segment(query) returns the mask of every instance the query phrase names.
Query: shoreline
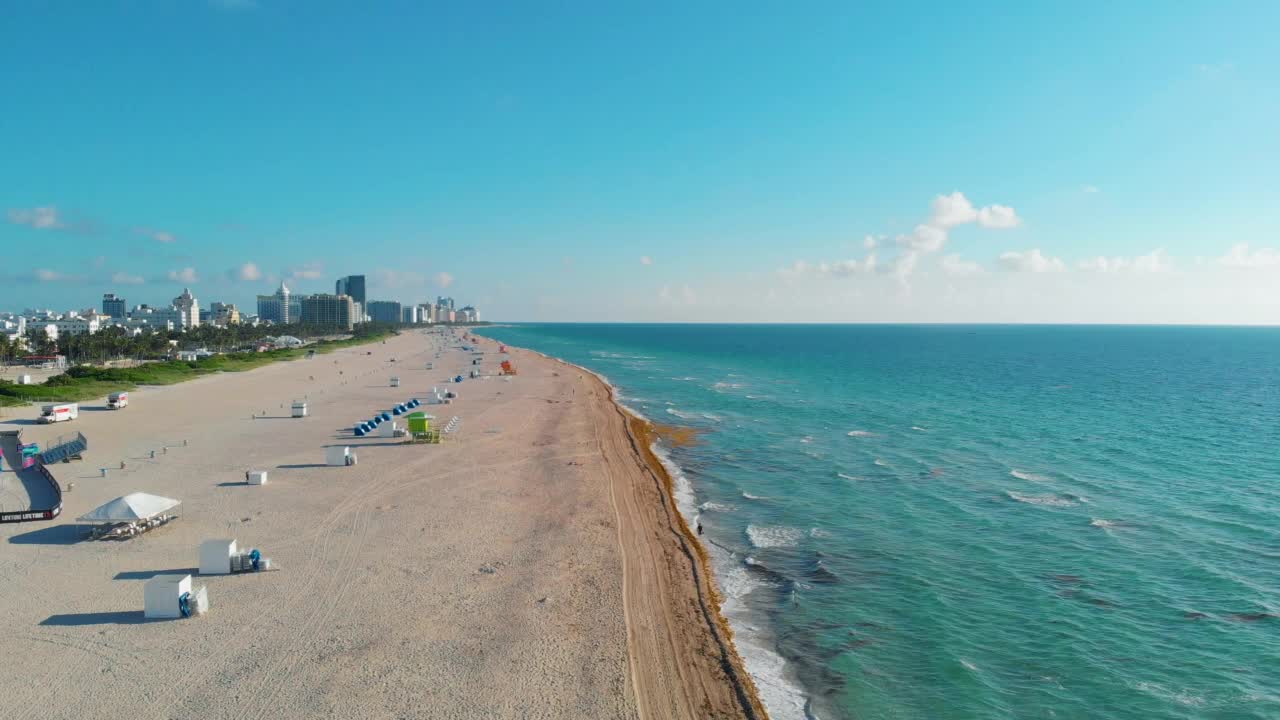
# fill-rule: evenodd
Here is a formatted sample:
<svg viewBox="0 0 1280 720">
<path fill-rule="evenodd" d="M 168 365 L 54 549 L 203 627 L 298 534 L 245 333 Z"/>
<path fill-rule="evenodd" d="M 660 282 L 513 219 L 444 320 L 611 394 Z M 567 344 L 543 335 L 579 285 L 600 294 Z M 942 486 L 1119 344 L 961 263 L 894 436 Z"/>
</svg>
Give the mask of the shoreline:
<svg viewBox="0 0 1280 720">
<path fill-rule="evenodd" d="M 508 345 L 509 350 L 532 354 L 559 366 L 580 372 L 603 391 L 605 400 L 621 421 L 633 461 L 653 483 L 662 511 L 659 527 L 650 528 L 654 533 L 668 531 L 689 564 L 684 568 L 668 568 L 686 574 L 686 581 L 692 584 L 701 617 L 699 631 L 708 634 L 718 653 L 717 664 L 735 698 L 739 717 L 755 720 L 768 720 L 769 716 L 760 697 L 754 681 L 735 645 L 733 629 L 721 608 L 723 601 L 709 553 L 693 531 L 679 506 L 675 482 L 667 466 L 652 448 L 659 439 L 653 422 L 627 407 L 619 399 L 617 389 L 601 373 L 530 348 Z M 627 555 L 638 552 L 637 548 L 627 546 L 621 536 L 622 513 L 618 507 L 615 486 L 610 494 L 620 523 L 620 542 L 624 565 L 624 599 L 626 603 L 629 647 L 632 665 L 637 662 L 630 605 L 631 595 L 626 576 Z M 644 707 L 640 690 L 636 689 L 638 709 Z M 486 341 L 504 344 L 481 335 Z"/>
</svg>

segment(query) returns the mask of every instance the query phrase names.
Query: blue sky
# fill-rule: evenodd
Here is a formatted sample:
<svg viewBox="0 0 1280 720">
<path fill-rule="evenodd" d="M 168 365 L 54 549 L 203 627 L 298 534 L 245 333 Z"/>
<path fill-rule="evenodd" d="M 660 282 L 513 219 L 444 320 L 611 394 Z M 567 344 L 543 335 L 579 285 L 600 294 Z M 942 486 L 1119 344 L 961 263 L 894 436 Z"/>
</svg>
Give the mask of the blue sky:
<svg viewBox="0 0 1280 720">
<path fill-rule="evenodd" d="M 10 3 L 0 11 L 0 139 L 0 308 L 90 306 L 109 290 L 136 302 L 166 302 L 188 284 L 202 300 L 250 301 L 284 276 L 300 291 L 331 290 L 337 275 L 364 272 L 373 297 L 417 301 L 442 292 L 479 305 L 493 319 L 787 321 L 1278 322 L 1280 305 L 1280 47 L 1277 3 L 669 3 L 459 4 L 172 0 L 49 2 Z"/>
</svg>

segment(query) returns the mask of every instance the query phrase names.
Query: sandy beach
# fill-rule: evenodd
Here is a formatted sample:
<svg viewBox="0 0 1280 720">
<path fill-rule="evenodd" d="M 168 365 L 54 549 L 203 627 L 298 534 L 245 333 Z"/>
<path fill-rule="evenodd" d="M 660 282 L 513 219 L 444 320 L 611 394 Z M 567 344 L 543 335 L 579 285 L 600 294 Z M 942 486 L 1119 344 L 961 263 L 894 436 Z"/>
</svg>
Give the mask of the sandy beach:
<svg viewBox="0 0 1280 720">
<path fill-rule="evenodd" d="M 74 424 L 30 425 L 38 411 L 11 409 L 0 428 L 22 428 L 24 441 L 45 442 L 77 429 L 91 442 L 85 461 L 51 467 L 66 491 L 64 514 L 54 522 L 0 525 L 0 651 L 9 661 L 0 696 L 6 718 L 764 718 L 715 606 L 713 583 L 664 486 L 666 478 L 649 453 L 645 429 L 620 410 L 601 381 L 576 368 L 513 348 L 519 376 L 464 381 L 453 404 L 422 407 L 442 421 L 460 417 L 457 437 L 440 445 L 408 445 L 382 438 L 352 438 L 351 425 L 472 369 L 469 354 L 453 349 L 436 358 L 439 340 L 414 331 L 381 343 L 166 387 L 134 390 L 129 409 L 112 413 L 89 401 Z M 276 569 L 257 574 L 195 578 L 209 588 L 210 613 L 189 620 L 149 621 L 142 618 L 142 583 L 158 573 L 194 572 L 200 541 L 229 536 L 271 558 Z M 181 519 L 128 542 L 85 542 L 75 518 L 112 498 L 136 490 L 182 499 Z M 355 467 L 324 467 L 324 445 L 349 444 L 360 459 Z M 481 339 L 486 374 L 497 369 L 496 343 Z M 306 397 L 311 417 L 288 419 L 290 401 Z M 245 486 L 245 470 L 269 470 L 267 486 Z"/>
</svg>

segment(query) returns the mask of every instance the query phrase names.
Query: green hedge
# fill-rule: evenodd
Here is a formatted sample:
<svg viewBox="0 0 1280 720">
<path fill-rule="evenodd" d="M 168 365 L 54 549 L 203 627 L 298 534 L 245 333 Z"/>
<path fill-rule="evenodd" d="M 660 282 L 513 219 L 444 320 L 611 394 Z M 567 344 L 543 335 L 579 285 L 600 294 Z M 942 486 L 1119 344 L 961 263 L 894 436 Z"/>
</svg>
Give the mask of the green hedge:
<svg viewBox="0 0 1280 720">
<path fill-rule="evenodd" d="M 304 347 L 273 350 L 265 352 L 244 352 L 216 355 L 196 361 L 168 361 L 149 363 L 130 368 L 106 368 L 84 365 L 73 366 L 63 374 L 51 377 L 45 383 L 37 385 L 18 385 L 6 380 L 0 380 L 0 405 L 18 406 L 33 402 L 78 402 L 104 396 L 112 392 L 130 390 L 140 385 L 169 385 L 217 372 L 239 372 L 253 369 L 275 362 L 301 358 L 309 351 L 325 353 L 341 348 L 379 341 L 395 333 L 386 332 L 333 341 L 320 341 Z"/>
</svg>

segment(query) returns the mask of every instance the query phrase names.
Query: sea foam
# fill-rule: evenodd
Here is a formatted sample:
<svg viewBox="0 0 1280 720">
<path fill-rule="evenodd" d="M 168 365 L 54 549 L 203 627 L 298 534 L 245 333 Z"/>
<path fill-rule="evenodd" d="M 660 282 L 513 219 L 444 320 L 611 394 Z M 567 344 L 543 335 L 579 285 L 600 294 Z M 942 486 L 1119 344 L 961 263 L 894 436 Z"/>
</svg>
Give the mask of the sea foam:
<svg viewBox="0 0 1280 720">
<path fill-rule="evenodd" d="M 1038 506 L 1061 507 L 1070 507 L 1076 505 L 1076 501 L 1069 498 L 1049 494 L 1041 495 L 1027 495 L 1013 491 L 1007 491 L 1006 494 L 1009 498 L 1019 502 Z"/>
<path fill-rule="evenodd" d="M 796 547 L 803 535 L 802 531 L 796 528 L 781 526 L 766 526 L 748 525 L 746 532 L 753 547 L 760 548 Z"/>
<path fill-rule="evenodd" d="M 1016 469 L 1010 471 L 1010 475 L 1016 478 L 1032 482 L 1046 482 L 1050 480 L 1050 478 L 1044 475 L 1029 472 Z"/>
</svg>

